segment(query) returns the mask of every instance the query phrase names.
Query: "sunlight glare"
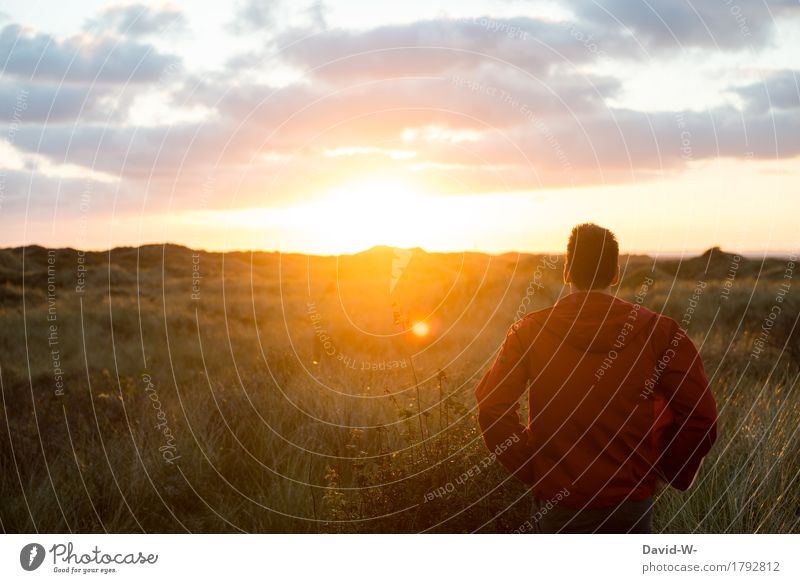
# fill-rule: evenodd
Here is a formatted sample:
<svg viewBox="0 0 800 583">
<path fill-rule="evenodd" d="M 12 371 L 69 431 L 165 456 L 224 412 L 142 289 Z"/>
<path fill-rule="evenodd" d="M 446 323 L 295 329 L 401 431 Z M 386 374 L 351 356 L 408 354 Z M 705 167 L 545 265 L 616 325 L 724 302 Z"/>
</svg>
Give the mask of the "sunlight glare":
<svg viewBox="0 0 800 583">
<path fill-rule="evenodd" d="M 414 324 L 411 329 L 414 334 L 419 337 L 424 337 L 428 335 L 430 331 L 430 327 L 425 321 L 421 321 Z"/>
<path fill-rule="evenodd" d="M 324 192 L 318 201 L 296 206 L 292 209 L 295 220 L 304 222 L 318 237 L 324 237 L 331 251 L 337 253 L 356 252 L 378 244 L 406 247 L 412 247 L 419 244 L 419 237 L 422 224 L 421 210 L 429 199 L 413 186 L 398 180 L 378 179 L 358 182 Z"/>
</svg>

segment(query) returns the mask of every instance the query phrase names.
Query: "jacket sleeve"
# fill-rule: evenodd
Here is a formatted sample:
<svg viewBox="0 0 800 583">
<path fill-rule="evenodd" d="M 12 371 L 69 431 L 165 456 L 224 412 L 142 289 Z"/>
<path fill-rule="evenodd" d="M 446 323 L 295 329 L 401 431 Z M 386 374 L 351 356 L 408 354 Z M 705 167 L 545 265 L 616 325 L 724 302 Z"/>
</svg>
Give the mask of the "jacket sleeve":
<svg viewBox="0 0 800 583">
<path fill-rule="evenodd" d="M 475 393 L 478 405 L 478 422 L 487 446 L 504 466 L 517 477 L 526 482 L 533 482 L 532 477 L 527 475 L 531 456 L 531 451 L 527 441 L 527 433 L 519 418 L 519 400 L 526 389 L 529 376 L 525 365 L 523 348 L 515 328 L 511 328 L 492 366 L 485 374 L 475 389 Z"/>
<path fill-rule="evenodd" d="M 691 486 L 702 460 L 716 440 L 716 404 L 707 379 L 699 353 L 691 340 L 675 322 L 670 321 L 670 338 L 658 366 L 663 368 L 658 385 L 673 416 L 673 422 L 664 432 L 664 448 L 657 464 L 657 469 L 665 480 L 677 489 L 686 490 Z"/>
</svg>

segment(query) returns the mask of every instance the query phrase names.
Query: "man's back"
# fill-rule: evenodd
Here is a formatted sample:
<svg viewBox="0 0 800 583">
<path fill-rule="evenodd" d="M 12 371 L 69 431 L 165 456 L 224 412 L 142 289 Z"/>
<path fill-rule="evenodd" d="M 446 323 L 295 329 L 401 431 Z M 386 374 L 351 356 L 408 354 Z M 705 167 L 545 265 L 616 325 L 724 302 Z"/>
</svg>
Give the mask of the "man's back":
<svg viewBox="0 0 800 583">
<path fill-rule="evenodd" d="M 498 459 L 530 485 L 539 500 L 550 500 L 565 490 L 570 494 L 559 503 L 570 508 L 604 508 L 624 502 L 644 500 L 651 496 L 658 476 L 681 490 L 688 487 L 715 438 L 716 407 L 696 348 L 673 320 L 603 292 L 572 293 L 550 308 L 530 314 L 512 327 L 496 360 L 476 389 L 479 406 L 479 422 L 489 448 L 501 452 Z M 529 427 L 521 427 L 516 403 L 529 383 Z M 525 433 L 525 438 L 505 449 L 497 447 L 515 434 Z"/>
</svg>

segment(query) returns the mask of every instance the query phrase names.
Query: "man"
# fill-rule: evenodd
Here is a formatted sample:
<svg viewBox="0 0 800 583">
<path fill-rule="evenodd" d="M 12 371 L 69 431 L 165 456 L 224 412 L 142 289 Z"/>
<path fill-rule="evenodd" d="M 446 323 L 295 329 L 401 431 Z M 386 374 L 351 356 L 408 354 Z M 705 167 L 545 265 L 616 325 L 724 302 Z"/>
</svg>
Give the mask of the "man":
<svg viewBox="0 0 800 583">
<path fill-rule="evenodd" d="M 681 490 L 688 489 L 716 437 L 716 407 L 699 354 L 690 339 L 674 320 L 643 308 L 644 287 L 633 304 L 608 294 L 608 288 L 619 283 L 618 244 L 612 232 L 593 224 L 576 225 L 569 238 L 563 276 L 572 292 L 548 309 L 530 313 L 511 327 L 492 367 L 477 385 L 478 421 L 487 446 L 513 474 L 531 486 L 534 499 L 533 515 L 527 529 L 537 532 L 650 532 L 653 496 L 663 482 Z M 520 425 L 518 400 L 527 389 L 529 408 L 527 428 Z"/>
</svg>

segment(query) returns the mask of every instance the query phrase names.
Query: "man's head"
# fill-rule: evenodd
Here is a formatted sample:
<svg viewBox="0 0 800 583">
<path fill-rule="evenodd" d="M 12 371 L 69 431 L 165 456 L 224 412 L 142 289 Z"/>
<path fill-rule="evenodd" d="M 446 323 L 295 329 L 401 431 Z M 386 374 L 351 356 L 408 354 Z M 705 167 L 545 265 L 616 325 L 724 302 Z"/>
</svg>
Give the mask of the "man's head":
<svg viewBox="0 0 800 583">
<path fill-rule="evenodd" d="M 615 235 L 609 230 L 592 223 L 584 223 L 573 228 L 568 242 L 564 273 L 565 282 L 580 290 L 600 290 L 616 284 L 619 278 L 619 247 Z"/>
</svg>

